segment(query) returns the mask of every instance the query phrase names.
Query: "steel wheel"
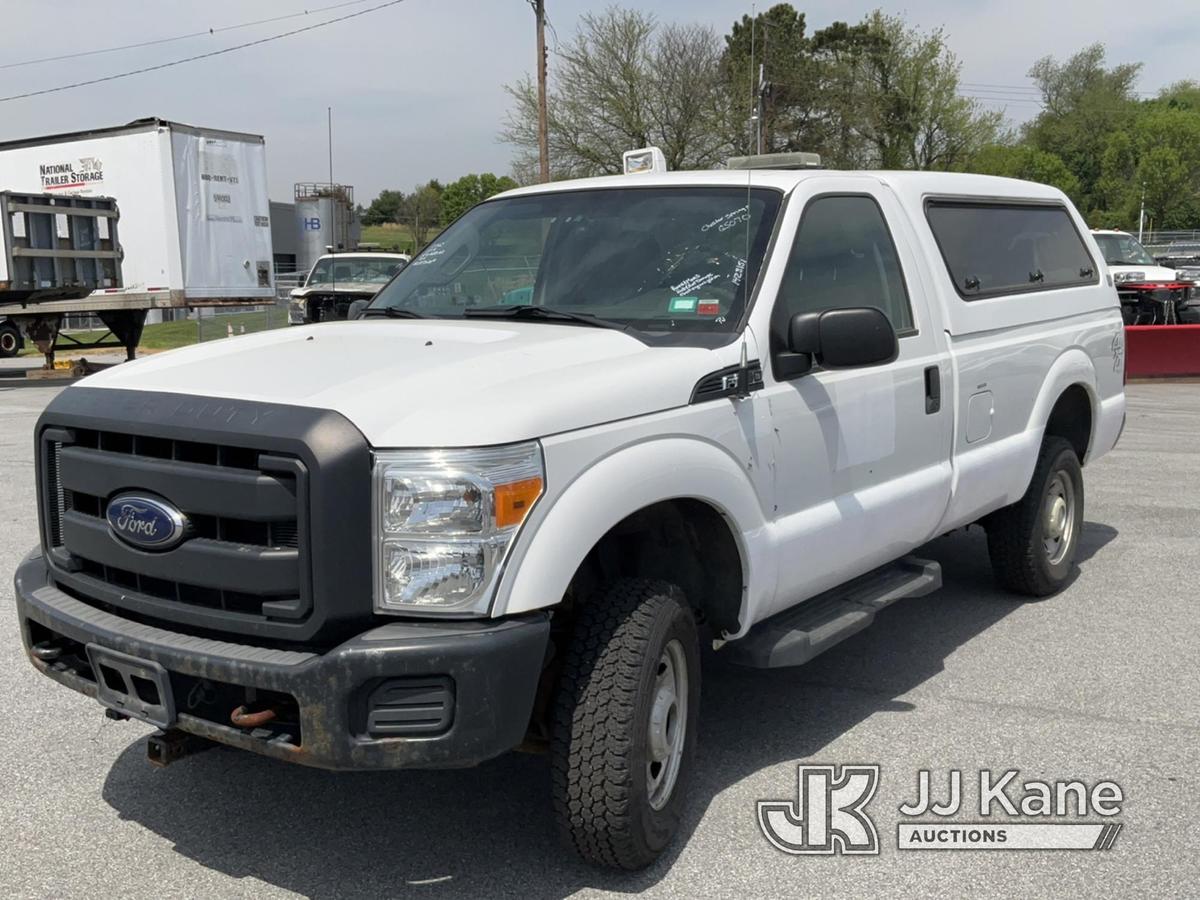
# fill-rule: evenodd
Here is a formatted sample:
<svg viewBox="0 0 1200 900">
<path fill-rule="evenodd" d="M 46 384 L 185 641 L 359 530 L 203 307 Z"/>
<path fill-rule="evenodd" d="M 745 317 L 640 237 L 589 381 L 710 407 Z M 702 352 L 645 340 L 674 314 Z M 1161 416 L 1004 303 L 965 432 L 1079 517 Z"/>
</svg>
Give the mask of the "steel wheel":
<svg viewBox="0 0 1200 900">
<path fill-rule="evenodd" d="M 664 649 L 658 665 L 648 727 L 648 761 L 646 767 L 647 787 L 650 805 L 655 809 L 662 809 L 670 798 L 678 775 L 686 738 L 688 691 L 688 676 L 686 660 L 682 646 L 678 640 L 671 640 Z"/>
<path fill-rule="evenodd" d="M 1075 523 L 1075 492 L 1073 483 L 1068 474 L 1060 470 L 1054 474 L 1048 489 L 1043 506 L 1043 545 L 1050 565 L 1058 565 L 1067 556 L 1073 543 Z"/>
</svg>

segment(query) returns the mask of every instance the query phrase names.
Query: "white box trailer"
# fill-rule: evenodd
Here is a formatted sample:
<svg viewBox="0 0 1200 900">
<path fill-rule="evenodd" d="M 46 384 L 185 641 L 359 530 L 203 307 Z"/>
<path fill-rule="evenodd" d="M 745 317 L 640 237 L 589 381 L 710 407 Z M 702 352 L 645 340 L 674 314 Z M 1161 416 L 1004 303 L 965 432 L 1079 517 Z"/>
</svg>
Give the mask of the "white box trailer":
<svg viewBox="0 0 1200 900">
<path fill-rule="evenodd" d="M 144 309 L 272 302 L 275 296 L 264 139 L 257 135 L 194 127 L 159 119 L 141 119 L 124 126 L 0 142 L 0 190 L 115 198 L 120 209 L 124 287 L 96 292 L 82 301 L 47 301 L 46 307 L 75 312 L 117 308 Z M 11 311 L 0 306 L 0 316 Z"/>
<path fill-rule="evenodd" d="M 85 344 L 59 333 L 65 314 L 96 313 L 132 358 L 149 310 L 272 303 L 275 299 L 264 139 L 258 135 L 202 128 L 150 117 L 116 127 L 0 142 L 0 190 L 46 195 L 115 198 L 120 212 L 123 286 L 103 288 L 75 299 L 53 299 L 49 292 L 30 293 L 15 304 L 0 297 L 0 354 L 17 352 L 23 332 L 45 353 L 45 368 L 53 369 L 54 349 L 113 346 L 106 336 Z"/>
</svg>

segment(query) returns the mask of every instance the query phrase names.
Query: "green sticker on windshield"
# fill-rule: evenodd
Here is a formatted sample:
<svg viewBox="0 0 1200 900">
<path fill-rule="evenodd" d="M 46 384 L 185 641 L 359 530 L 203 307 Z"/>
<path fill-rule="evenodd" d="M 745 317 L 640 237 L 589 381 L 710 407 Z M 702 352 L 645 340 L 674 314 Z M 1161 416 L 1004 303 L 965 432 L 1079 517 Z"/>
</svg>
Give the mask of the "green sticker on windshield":
<svg viewBox="0 0 1200 900">
<path fill-rule="evenodd" d="M 673 313 L 695 313 L 698 303 L 698 298 L 694 296 L 684 296 L 680 297 L 672 298 L 669 304 L 669 311 Z"/>
</svg>

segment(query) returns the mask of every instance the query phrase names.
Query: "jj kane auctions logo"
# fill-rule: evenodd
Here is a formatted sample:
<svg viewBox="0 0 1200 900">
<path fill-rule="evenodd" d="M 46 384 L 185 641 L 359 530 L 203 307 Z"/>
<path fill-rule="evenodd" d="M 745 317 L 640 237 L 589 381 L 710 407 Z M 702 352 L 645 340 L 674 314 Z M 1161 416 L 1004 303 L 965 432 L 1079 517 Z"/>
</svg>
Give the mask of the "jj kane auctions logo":
<svg viewBox="0 0 1200 900">
<path fill-rule="evenodd" d="M 940 849 L 1075 849 L 1110 850 L 1124 825 L 1110 820 L 1120 814 L 1124 796 L 1120 785 L 1104 780 L 1090 786 L 1080 780 L 1020 781 L 1018 769 L 995 773 L 985 769 L 978 773 L 977 813 L 985 821 L 961 821 L 953 817 L 971 806 L 965 798 L 963 773 L 952 769 L 946 775 L 944 793 L 936 797 L 932 774 L 926 769 L 918 773 L 916 799 L 898 806 L 903 819 L 897 825 L 897 848 L 903 850 Z M 797 792 L 794 799 L 758 801 L 757 808 L 759 829 L 776 850 L 795 855 L 815 854 L 878 855 L 881 848 L 876 826 L 866 809 L 879 787 L 880 767 L 876 765 L 798 765 Z"/>
</svg>

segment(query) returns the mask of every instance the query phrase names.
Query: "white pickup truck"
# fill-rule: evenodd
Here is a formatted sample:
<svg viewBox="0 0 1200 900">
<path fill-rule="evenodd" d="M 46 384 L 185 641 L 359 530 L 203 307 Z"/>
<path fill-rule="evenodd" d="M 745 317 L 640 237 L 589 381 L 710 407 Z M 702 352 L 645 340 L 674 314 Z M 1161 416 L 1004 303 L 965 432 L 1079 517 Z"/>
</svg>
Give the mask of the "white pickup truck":
<svg viewBox="0 0 1200 900">
<path fill-rule="evenodd" d="M 1035 183 L 957 174 L 758 170 L 644 174 L 544 185 L 501 194 L 464 215 L 386 285 L 360 319 L 233 338 L 123 364 L 67 388 L 47 408 L 36 429 L 41 544 L 16 572 L 17 614 L 31 661 L 50 678 L 99 700 L 112 718 L 135 717 L 159 725 L 148 752 L 161 765 L 213 741 L 330 770 L 472 765 L 521 745 L 549 753 L 556 813 L 567 841 L 590 861 L 631 869 L 649 864 L 672 839 L 686 801 L 700 706 L 700 641 L 748 666 L 796 666 L 868 624 L 885 604 L 939 587 L 939 566 L 909 555 L 932 537 L 975 523 L 983 525 L 998 582 L 1020 595 L 1047 596 L 1069 582 L 1085 516 L 1082 468 L 1114 447 L 1124 423 L 1123 332 L 1117 297 L 1092 236 L 1062 192 Z"/>
</svg>

